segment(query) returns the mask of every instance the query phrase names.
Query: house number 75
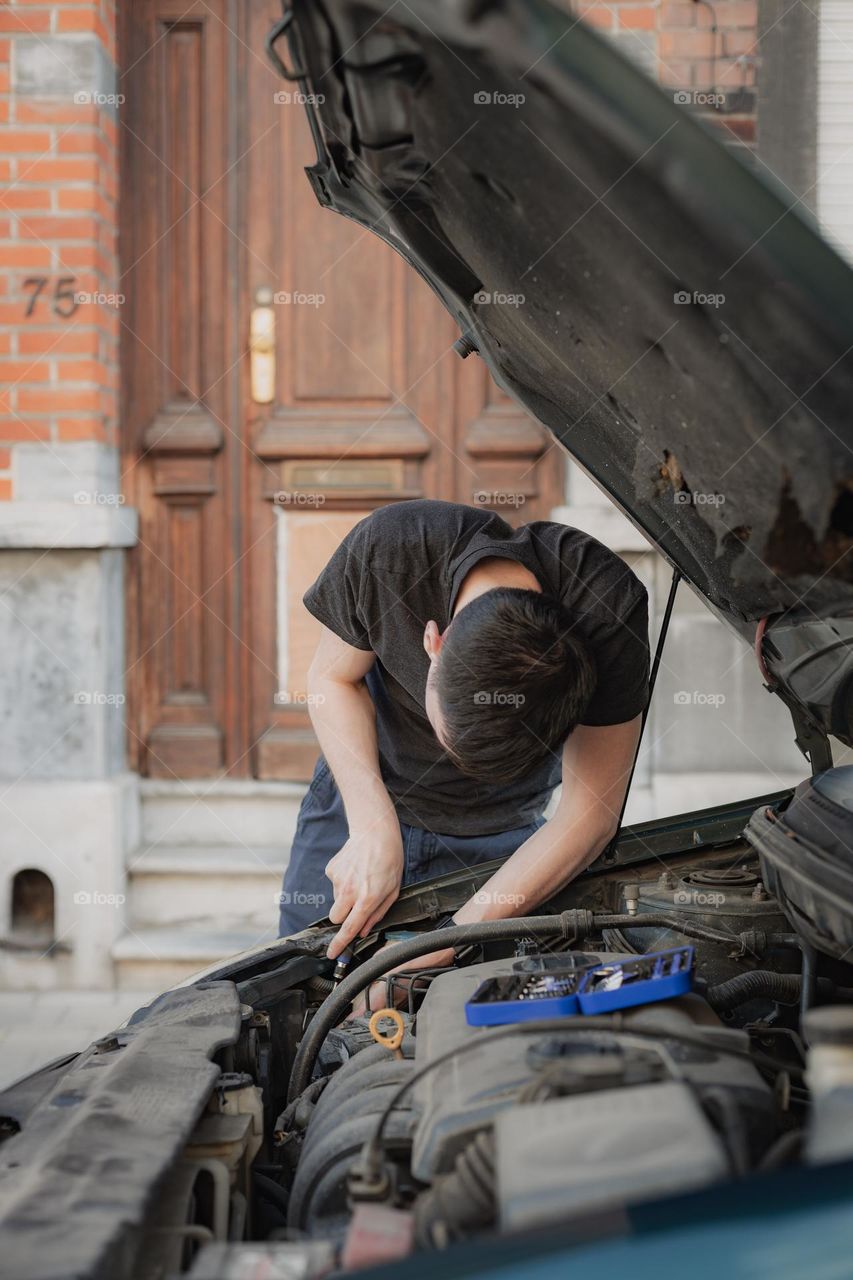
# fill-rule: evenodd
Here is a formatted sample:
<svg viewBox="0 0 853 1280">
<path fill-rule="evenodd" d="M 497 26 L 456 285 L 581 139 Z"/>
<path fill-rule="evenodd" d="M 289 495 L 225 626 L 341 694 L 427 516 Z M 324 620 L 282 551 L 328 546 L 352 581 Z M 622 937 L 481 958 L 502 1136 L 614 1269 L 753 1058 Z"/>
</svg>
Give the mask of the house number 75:
<svg viewBox="0 0 853 1280">
<path fill-rule="evenodd" d="M 50 300 L 51 310 L 62 318 L 70 318 L 78 308 L 79 304 L 74 288 L 77 277 L 57 277 Z M 49 277 L 30 277 L 24 281 L 24 289 L 31 291 L 24 317 L 29 318 L 34 314 L 40 298 L 50 282 Z"/>
</svg>

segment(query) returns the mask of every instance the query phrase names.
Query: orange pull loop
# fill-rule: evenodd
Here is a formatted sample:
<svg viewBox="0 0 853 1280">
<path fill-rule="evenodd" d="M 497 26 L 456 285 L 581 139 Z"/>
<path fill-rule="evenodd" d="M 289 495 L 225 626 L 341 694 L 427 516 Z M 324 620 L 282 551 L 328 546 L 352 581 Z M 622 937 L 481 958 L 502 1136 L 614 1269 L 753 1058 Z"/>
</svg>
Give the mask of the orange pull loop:
<svg viewBox="0 0 853 1280">
<path fill-rule="evenodd" d="M 396 1057 L 402 1058 L 401 1046 L 405 1031 L 405 1024 L 399 1011 L 392 1008 L 384 1008 L 373 1013 L 369 1021 L 368 1028 L 375 1041 L 394 1053 Z M 393 1022 L 394 1030 L 389 1033 L 388 1029 L 383 1029 L 381 1025 L 386 1020 Z"/>
</svg>

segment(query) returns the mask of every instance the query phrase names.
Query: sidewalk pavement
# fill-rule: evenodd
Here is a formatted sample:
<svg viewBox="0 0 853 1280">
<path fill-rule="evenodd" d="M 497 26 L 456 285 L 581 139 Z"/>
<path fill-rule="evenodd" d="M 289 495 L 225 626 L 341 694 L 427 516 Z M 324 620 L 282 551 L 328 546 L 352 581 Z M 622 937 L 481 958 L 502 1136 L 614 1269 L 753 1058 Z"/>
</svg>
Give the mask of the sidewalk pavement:
<svg viewBox="0 0 853 1280">
<path fill-rule="evenodd" d="M 155 993 L 124 991 L 77 991 L 22 992 L 0 992 L 0 1090 L 50 1061 L 65 1054 L 83 1050 L 95 1039 L 117 1027 L 138 1008 L 150 1002 Z"/>
</svg>

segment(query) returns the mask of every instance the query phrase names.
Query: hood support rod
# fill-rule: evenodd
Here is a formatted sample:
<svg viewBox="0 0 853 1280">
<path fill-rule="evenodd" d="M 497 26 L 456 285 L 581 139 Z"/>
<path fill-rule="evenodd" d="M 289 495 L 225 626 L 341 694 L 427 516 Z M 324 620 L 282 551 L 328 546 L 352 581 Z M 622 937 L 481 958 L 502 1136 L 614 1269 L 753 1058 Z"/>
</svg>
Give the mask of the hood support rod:
<svg viewBox="0 0 853 1280">
<path fill-rule="evenodd" d="M 652 699 L 670 623 L 677 591 L 682 576 L 678 568 L 674 567 L 667 599 L 662 618 L 658 639 L 650 672 L 648 700 L 642 718 L 641 729 L 620 812 L 616 833 L 607 850 L 608 856 L 613 856 L 620 836 L 625 812 L 642 744 Z"/>
</svg>

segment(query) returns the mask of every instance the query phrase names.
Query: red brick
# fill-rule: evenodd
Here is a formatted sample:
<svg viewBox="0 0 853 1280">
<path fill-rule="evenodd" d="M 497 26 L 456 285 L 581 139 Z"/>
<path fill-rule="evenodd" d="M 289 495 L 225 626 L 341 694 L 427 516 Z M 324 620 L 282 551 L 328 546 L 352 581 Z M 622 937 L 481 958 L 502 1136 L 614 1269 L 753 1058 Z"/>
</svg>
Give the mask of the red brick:
<svg viewBox="0 0 853 1280">
<path fill-rule="evenodd" d="M 673 57 L 709 57 L 713 55 L 714 49 L 714 33 L 702 31 L 663 31 L 660 36 L 660 57 L 666 59 Z"/>
<path fill-rule="evenodd" d="M 19 173 L 18 180 L 34 183 L 97 182 L 99 176 L 97 163 L 94 159 L 76 158 L 48 159 L 34 160 Z"/>
<path fill-rule="evenodd" d="M 26 421 L 17 417 L 0 417 L 0 440 L 12 443 L 17 442 L 23 442 L 42 441 L 50 439 L 50 431 L 49 422 L 34 420 Z"/>
<path fill-rule="evenodd" d="M 94 245 L 70 244 L 60 248 L 59 255 L 63 269 L 86 268 L 97 269 L 97 252 Z"/>
<path fill-rule="evenodd" d="M 714 6 L 718 28 L 746 28 L 753 29 L 757 28 L 758 17 L 756 0 L 720 0 Z"/>
<path fill-rule="evenodd" d="M 18 348 L 21 355 L 45 354 L 58 355 L 77 355 L 93 356 L 97 355 L 100 347 L 100 337 L 95 329 L 78 329 L 75 323 L 73 328 L 33 331 L 21 330 L 18 335 Z"/>
<path fill-rule="evenodd" d="M 8 501 L 12 499 L 12 480 L 9 478 L 0 478 L 0 501 Z"/>
<path fill-rule="evenodd" d="M 69 129 L 58 138 L 57 148 L 60 154 L 95 154 L 98 149 L 98 144 L 100 136 L 96 130 L 91 128 Z"/>
<path fill-rule="evenodd" d="M 42 210 L 51 208 L 51 191 L 46 188 L 23 188 L 13 187 L 7 190 L 0 190 L 0 207 L 4 207 L 9 210 Z"/>
<path fill-rule="evenodd" d="M 660 25 L 662 29 L 674 28 L 689 28 L 697 25 L 697 13 L 699 6 L 692 0 L 664 0 L 660 12 Z"/>
<path fill-rule="evenodd" d="M 56 422 L 60 441 L 85 440 L 103 440 L 105 436 L 105 425 L 102 419 L 98 417 L 82 417 L 78 418 L 61 418 Z"/>
<path fill-rule="evenodd" d="M 757 37 L 754 31 L 742 31 L 723 31 L 722 36 L 723 46 L 722 53 L 728 57 L 734 57 L 757 52 Z"/>
<path fill-rule="evenodd" d="M 50 268 L 52 259 L 52 253 L 48 247 L 34 244 L 12 245 L 0 245 L 0 267 Z"/>
<path fill-rule="evenodd" d="M 51 135 L 48 131 L 24 130 L 16 128 L 5 128 L 0 131 L 0 149 L 4 154 L 21 153 L 29 153 L 41 155 L 48 151 L 51 145 Z"/>
<path fill-rule="evenodd" d="M 19 232 L 21 236 L 45 240 L 96 240 L 98 235 L 98 223 L 96 218 L 62 216 L 42 217 L 23 217 L 19 217 Z"/>
<path fill-rule="evenodd" d="M 59 189 L 59 206 L 61 210 L 75 211 L 95 209 L 99 202 L 99 192 L 95 186 L 77 188 Z"/>
<path fill-rule="evenodd" d="M 54 388 L 42 390 L 20 388 L 18 392 L 20 410 L 24 413 L 72 412 L 76 410 L 83 412 L 97 411 L 99 404 L 99 394 L 97 389 L 85 390 L 69 390 L 62 388 Z"/>
<path fill-rule="evenodd" d="M 22 34 L 36 34 L 50 32 L 50 13 L 48 9 L 40 9 L 22 14 L 10 9 L 7 5 L 1 5 L 0 10 L 0 31 L 11 32 Z"/>
<path fill-rule="evenodd" d="M 47 364 L 30 361 L 0 360 L 0 382 L 7 385 L 25 382 L 35 382 L 39 383 L 48 381 L 50 372 Z"/>
<path fill-rule="evenodd" d="M 17 325 L 21 322 L 26 305 L 25 300 L 20 300 L 14 303 L 4 303 L 0 304 L 0 324 L 4 324 Z"/>
<path fill-rule="evenodd" d="M 90 382 L 100 385 L 104 379 L 104 367 L 101 362 L 93 360 L 76 360 L 72 361 L 60 361 L 58 367 L 58 376 L 61 381 L 81 381 Z"/>
<path fill-rule="evenodd" d="M 0 448 L 0 470 L 8 470 L 11 464 L 11 451 L 7 448 Z"/>
<path fill-rule="evenodd" d="M 655 30 L 657 23 L 657 9 L 650 7 L 620 6 L 618 10 L 619 26 L 625 28 L 643 30 Z"/>
<path fill-rule="evenodd" d="M 84 9 L 73 8 L 63 9 L 58 12 L 58 31 L 62 32 L 77 31 L 92 31 L 99 23 L 98 16 L 92 7 Z"/>
</svg>

